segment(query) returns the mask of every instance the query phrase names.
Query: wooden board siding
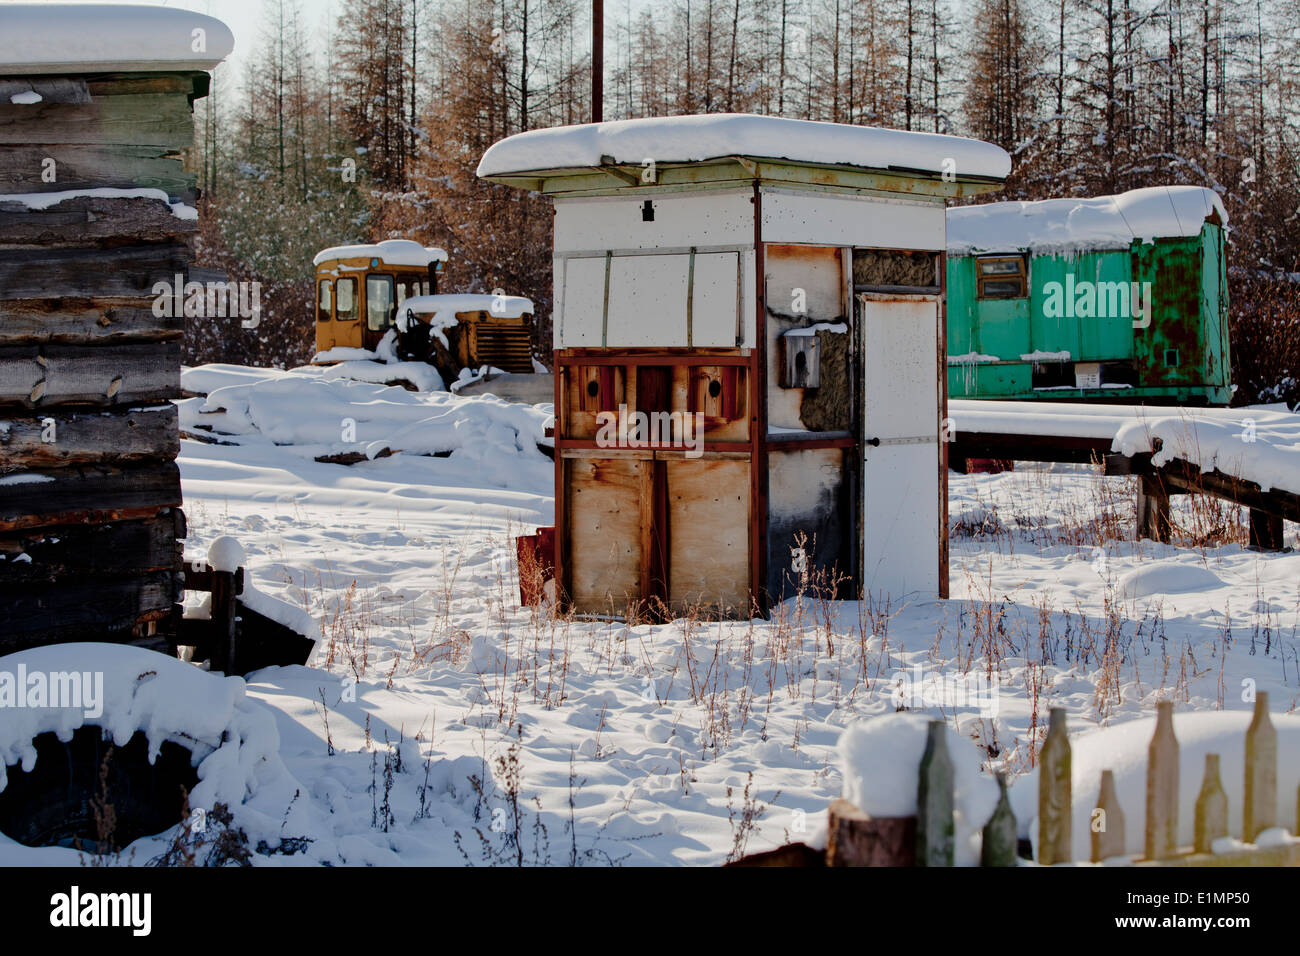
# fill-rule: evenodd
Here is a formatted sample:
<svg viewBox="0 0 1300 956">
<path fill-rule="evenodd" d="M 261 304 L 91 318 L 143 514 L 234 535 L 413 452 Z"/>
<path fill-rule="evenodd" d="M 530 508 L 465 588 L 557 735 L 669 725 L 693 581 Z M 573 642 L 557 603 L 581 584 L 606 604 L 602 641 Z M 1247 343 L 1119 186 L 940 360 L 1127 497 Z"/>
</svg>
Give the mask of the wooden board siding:
<svg viewBox="0 0 1300 956">
<path fill-rule="evenodd" d="M 168 401 L 179 396 L 180 345 L 185 318 L 154 313 L 155 284 L 188 281 L 197 222 L 177 217 L 161 198 L 74 196 L 38 210 L 5 196 L 111 187 L 161 189 L 172 202 L 195 202 L 194 175 L 185 171 L 179 151 L 193 144 L 192 99 L 207 94 L 208 76 L 201 72 L 0 78 L 0 653 L 65 640 L 119 640 L 167 650 L 178 616 L 184 524 L 181 503 L 176 409 Z M 10 104 L 6 89 L 40 92 L 40 104 Z"/>
<path fill-rule="evenodd" d="M 557 351 L 557 560 L 563 589 L 577 612 L 598 614 L 651 613 L 706 604 L 725 613 L 747 613 L 751 605 L 750 532 L 753 355 L 737 350 L 661 351 L 613 349 L 594 352 Z M 680 427 L 684 416 L 703 416 L 703 442 L 687 445 L 680 434 L 639 447 L 600 448 L 597 417 L 602 412 L 617 413 L 621 404 L 626 414 L 667 412 Z"/>
<path fill-rule="evenodd" d="M 642 585 L 642 536 L 645 476 L 652 462 L 645 459 L 623 458 L 575 458 L 567 460 L 566 511 L 568 518 L 568 586 L 576 610 L 583 613 L 622 614 L 640 602 Z"/>
<path fill-rule="evenodd" d="M 669 605 L 676 615 L 702 609 L 728 616 L 744 616 L 750 608 L 749 567 L 749 539 L 751 520 L 748 495 L 750 462 L 742 460 L 684 460 L 667 462 L 668 584 Z"/>
</svg>

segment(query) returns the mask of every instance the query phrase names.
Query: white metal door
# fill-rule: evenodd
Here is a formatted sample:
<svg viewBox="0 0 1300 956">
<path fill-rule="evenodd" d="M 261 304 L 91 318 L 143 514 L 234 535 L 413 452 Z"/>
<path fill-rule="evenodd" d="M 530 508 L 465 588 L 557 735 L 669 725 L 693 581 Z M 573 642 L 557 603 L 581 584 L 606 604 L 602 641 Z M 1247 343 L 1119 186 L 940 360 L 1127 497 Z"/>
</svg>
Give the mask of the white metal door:
<svg viewBox="0 0 1300 956">
<path fill-rule="evenodd" d="M 938 297 L 865 294 L 858 298 L 863 332 L 863 426 L 865 439 L 863 477 L 863 584 L 868 593 L 890 595 L 896 600 L 906 595 L 933 597 L 939 594 L 941 514 L 939 420 Z"/>
</svg>

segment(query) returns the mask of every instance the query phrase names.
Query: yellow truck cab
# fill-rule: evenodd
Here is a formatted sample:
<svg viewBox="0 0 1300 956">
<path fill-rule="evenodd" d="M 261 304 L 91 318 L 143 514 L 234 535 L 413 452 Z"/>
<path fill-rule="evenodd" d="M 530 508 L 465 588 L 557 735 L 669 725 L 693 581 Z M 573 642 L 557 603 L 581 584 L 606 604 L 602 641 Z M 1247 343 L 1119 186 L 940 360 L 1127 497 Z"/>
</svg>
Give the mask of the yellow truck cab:
<svg viewBox="0 0 1300 956">
<path fill-rule="evenodd" d="M 336 349 L 365 349 L 373 352 L 390 328 L 395 326 L 399 310 L 407 299 L 437 293 L 437 277 L 447 259 L 447 253 L 438 247 L 425 247 L 411 240 L 389 239 L 375 244 L 332 247 L 315 256 L 315 295 L 316 363 L 337 361 L 350 356 L 329 354 Z"/>
</svg>

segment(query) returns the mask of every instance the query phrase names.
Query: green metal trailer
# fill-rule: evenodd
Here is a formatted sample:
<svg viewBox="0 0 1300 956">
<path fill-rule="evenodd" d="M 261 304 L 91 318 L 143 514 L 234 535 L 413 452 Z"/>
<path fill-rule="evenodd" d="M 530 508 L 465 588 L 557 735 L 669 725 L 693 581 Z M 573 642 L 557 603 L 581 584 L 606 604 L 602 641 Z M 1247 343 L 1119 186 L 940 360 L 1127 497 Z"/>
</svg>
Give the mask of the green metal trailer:
<svg viewBox="0 0 1300 956">
<path fill-rule="evenodd" d="M 1224 240 L 1227 215 L 1216 193 L 1197 187 L 1155 187 L 1094 199 L 998 203 L 949 209 L 946 275 L 948 383 L 950 397 L 1025 400 L 1105 401 L 1158 404 L 1227 405 L 1231 396 L 1228 314 Z"/>
</svg>

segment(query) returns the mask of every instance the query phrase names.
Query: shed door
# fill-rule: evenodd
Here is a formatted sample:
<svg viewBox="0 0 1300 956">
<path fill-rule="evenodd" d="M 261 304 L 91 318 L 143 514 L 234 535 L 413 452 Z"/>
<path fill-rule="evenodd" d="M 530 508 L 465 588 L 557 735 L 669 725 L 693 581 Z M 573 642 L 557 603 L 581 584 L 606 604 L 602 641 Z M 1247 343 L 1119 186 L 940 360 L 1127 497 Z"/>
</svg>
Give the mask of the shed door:
<svg viewBox="0 0 1300 956">
<path fill-rule="evenodd" d="M 939 419 L 939 303 L 935 296 L 892 297 L 864 295 L 858 299 L 863 334 L 864 404 L 863 528 L 863 584 L 866 591 L 898 597 L 918 592 L 930 598 L 940 593 L 940 536 L 943 529 Z"/>
</svg>

